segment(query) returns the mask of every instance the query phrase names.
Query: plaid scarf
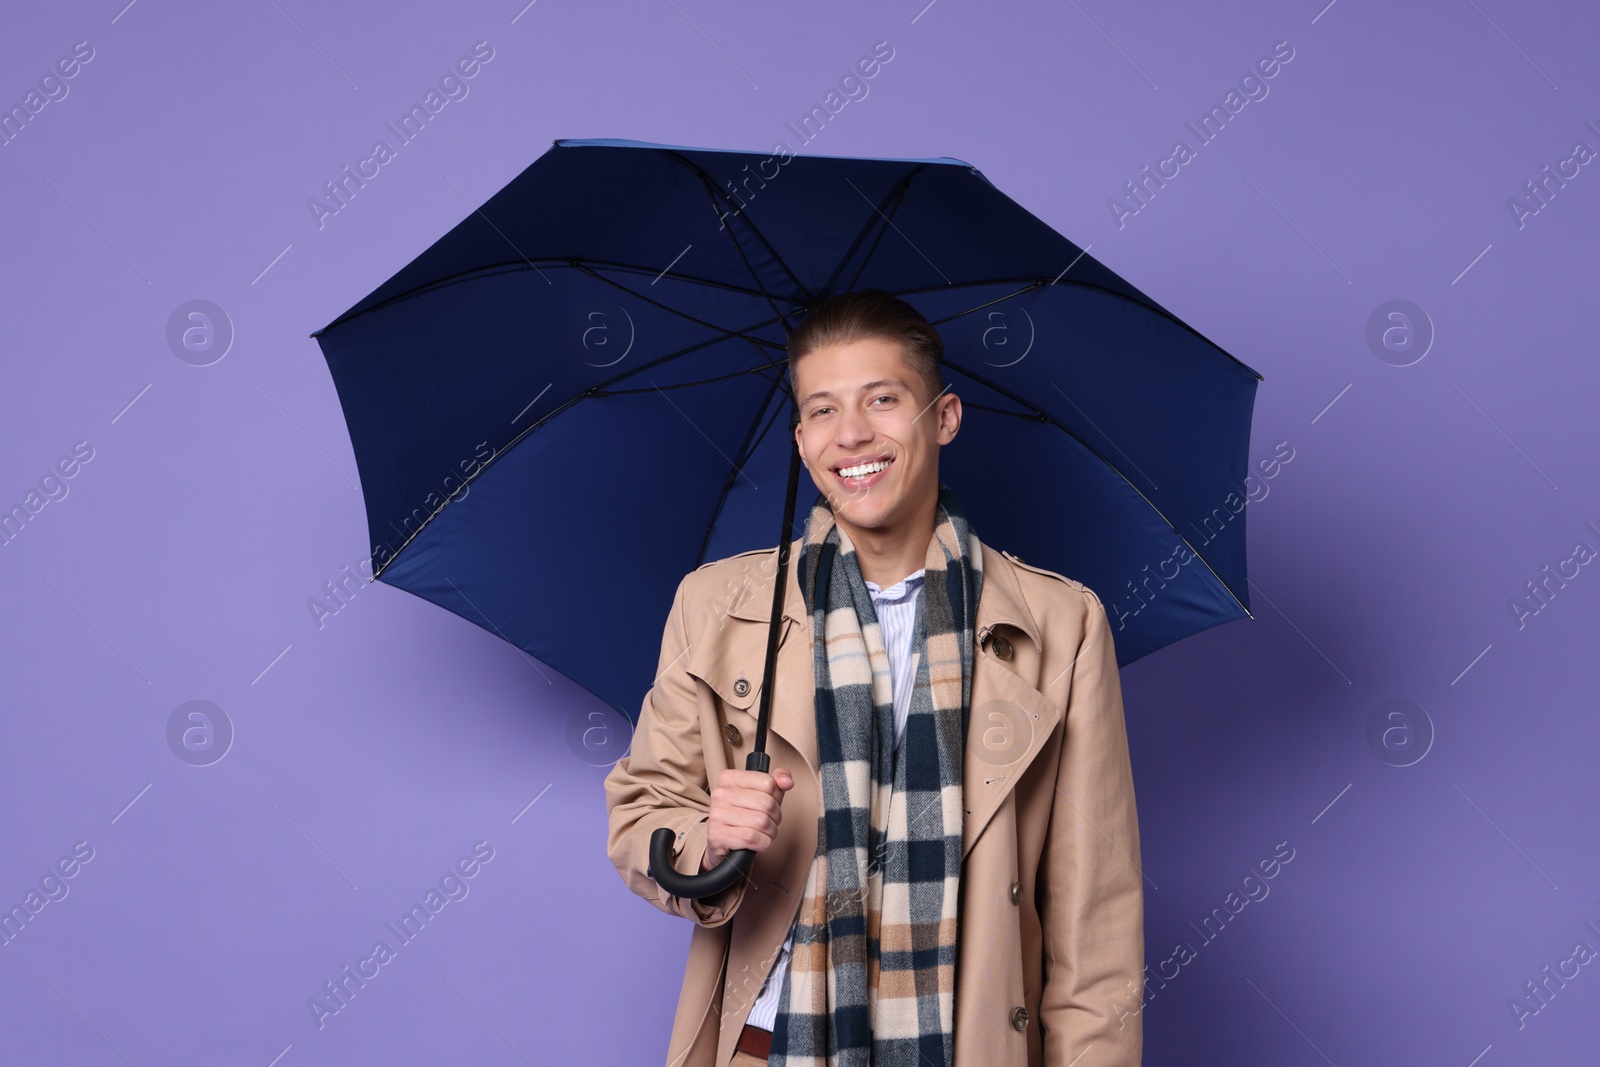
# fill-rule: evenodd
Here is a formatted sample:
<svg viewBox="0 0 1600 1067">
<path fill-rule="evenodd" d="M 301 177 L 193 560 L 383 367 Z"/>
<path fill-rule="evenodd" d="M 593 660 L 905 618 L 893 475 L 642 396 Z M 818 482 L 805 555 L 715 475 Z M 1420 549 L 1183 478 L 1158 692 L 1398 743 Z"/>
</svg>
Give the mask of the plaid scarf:
<svg viewBox="0 0 1600 1067">
<path fill-rule="evenodd" d="M 897 751 L 890 664 L 876 610 L 860 572 L 854 546 L 821 493 L 811 510 L 796 567 L 815 636 L 815 707 L 824 810 L 818 821 L 818 843 L 801 902 L 768 1061 L 769 1067 L 951 1067 L 954 1047 L 954 1003 L 963 831 L 962 772 L 970 696 L 974 618 L 982 583 L 982 549 L 953 492 L 941 482 L 913 638 L 917 667 L 907 722 Z"/>
</svg>

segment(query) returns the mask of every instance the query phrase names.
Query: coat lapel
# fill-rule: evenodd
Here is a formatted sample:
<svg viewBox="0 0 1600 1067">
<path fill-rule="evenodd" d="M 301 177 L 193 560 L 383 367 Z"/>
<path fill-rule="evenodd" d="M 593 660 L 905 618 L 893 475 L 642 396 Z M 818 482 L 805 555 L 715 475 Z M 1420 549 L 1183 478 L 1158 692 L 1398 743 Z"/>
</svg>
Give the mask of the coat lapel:
<svg viewBox="0 0 1600 1067">
<path fill-rule="evenodd" d="M 964 839 L 963 858 L 971 851 L 978 836 L 1054 731 L 1063 713 L 1020 671 L 1036 673 L 1043 659 L 1042 634 L 1022 595 L 1015 565 L 1002 552 L 983 546 L 984 579 L 977 611 L 968 731 L 963 770 Z"/>
<path fill-rule="evenodd" d="M 963 857 L 1054 730 L 1063 712 L 1026 678 L 1019 676 L 1016 668 L 1026 665 L 1036 670 L 1043 657 L 1038 625 L 1022 596 L 1014 564 L 1002 553 L 983 545 L 984 580 L 977 612 L 969 725 L 963 771 L 964 808 Z M 813 640 L 795 567 L 802 543 L 792 540 L 786 575 L 778 695 L 770 711 L 768 730 L 794 747 L 805 759 L 820 787 L 813 701 L 784 699 L 785 685 L 797 687 L 812 680 Z M 736 584 L 728 612 L 731 617 L 764 624 L 770 622 L 776 550 L 745 554 L 746 565 Z"/>
</svg>

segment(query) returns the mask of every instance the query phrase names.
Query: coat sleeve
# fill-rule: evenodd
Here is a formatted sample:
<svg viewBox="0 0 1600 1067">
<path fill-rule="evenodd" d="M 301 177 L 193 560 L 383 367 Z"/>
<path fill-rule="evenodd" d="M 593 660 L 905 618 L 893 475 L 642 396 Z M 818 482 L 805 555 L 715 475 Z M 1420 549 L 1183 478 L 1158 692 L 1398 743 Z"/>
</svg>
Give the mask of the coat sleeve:
<svg viewBox="0 0 1600 1067">
<path fill-rule="evenodd" d="M 658 827 L 669 827 L 676 833 L 673 867 L 686 874 L 698 873 L 706 847 L 710 797 L 706 766 L 704 731 L 715 717 L 708 695 L 687 669 L 691 648 L 686 616 L 686 577 L 679 585 L 663 634 L 656 681 L 645 696 L 629 752 L 612 767 L 604 782 L 608 811 L 608 855 L 628 888 L 664 911 L 712 928 L 728 922 L 741 903 L 748 879 L 740 879 L 721 893 L 699 900 L 686 900 L 669 894 L 648 874 L 650 838 Z"/>
<path fill-rule="evenodd" d="M 1040 870 L 1045 969 L 1041 1006 L 1046 1066 L 1063 1067 L 1074 1062 L 1099 1067 L 1138 1067 L 1142 1057 L 1143 881 L 1134 790 L 1114 644 L 1105 608 L 1093 591 L 1083 586 L 1086 611 L 1083 640 L 1072 663 L 1062 755 Z"/>
</svg>

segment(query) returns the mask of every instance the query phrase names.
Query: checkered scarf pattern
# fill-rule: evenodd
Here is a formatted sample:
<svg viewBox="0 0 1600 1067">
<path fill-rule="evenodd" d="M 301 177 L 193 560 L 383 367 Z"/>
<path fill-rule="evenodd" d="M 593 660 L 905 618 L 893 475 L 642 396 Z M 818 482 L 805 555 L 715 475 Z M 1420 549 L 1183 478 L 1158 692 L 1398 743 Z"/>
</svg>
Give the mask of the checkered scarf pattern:
<svg viewBox="0 0 1600 1067">
<path fill-rule="evenodd" d="M 818 824 L 818 843 L 801 902 L 768 1061 L 769 1067 L 951 1067 L 954 1051 L 954 1005 L 963 831 L 963 756 L 969 710 L 974 618 L 982 583 L 982 548 L 951 489 L 940 482 L 934 534 L 927 547 L 925 581 L 916 612 L 913 651 L 918 653 L 914 688 L 901 744 L 896 752 L 891 670 L 882 632 L 850 538 L 837 524 L 824 494 L 812 507 L 796 568 L 815 636 L 815 706 L 824 809 Z"/>
</svg>

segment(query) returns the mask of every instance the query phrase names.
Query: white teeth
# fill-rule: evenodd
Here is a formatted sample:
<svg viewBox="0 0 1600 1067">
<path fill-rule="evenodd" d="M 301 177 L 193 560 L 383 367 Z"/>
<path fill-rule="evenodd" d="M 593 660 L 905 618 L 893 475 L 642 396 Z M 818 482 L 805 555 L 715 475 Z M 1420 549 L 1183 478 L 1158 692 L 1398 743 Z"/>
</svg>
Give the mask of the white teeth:
<svg viewBox="0 0 1600 1067">
<path fill-rule="evenodd" d="M 885 469 L 889 465 L 888 461 L 875 461 L 848 468 L 841 468 L 839 472 L 844 478 L 861 478 Z"/>
</svg>

